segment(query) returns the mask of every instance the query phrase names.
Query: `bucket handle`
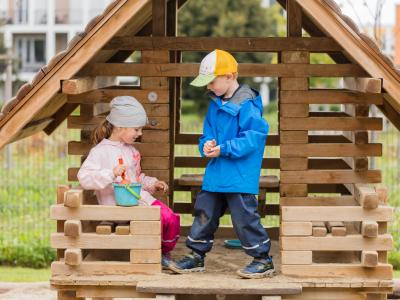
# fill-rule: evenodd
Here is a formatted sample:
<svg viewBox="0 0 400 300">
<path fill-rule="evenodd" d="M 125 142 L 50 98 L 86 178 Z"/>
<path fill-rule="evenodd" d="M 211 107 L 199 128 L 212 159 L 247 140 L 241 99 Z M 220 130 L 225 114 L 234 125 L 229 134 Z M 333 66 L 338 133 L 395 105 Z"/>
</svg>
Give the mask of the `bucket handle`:
<svg viewBox="0 0 400 300">
<path fill-rule="evenodd" d="M 127 185 L 125 185 L 125 188 L 136 198 L 138 199 L 136 200 L 140 200 L 141 198 L 141 196 L 136 193 L 132 188 Z"/>
</svg>

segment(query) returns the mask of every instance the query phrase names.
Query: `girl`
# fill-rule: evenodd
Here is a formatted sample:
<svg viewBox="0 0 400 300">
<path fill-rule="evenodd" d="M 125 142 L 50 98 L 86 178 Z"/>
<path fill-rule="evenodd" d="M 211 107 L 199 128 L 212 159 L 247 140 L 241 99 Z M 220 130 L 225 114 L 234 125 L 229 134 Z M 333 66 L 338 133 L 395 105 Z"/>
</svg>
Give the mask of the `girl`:
<svg viewBox="0 0 400 300">
<path fill-rule="evenodd" d="M 165 193 L 168 191 L 168 186 L 164 181 L 160 181 L 156 178 L 147 176 L 141 172 L 140 161 L 141 157 L 137 149 L 132 145 L 134 141 L 142 135 L 142 127 L 146 125 L 147 121 L 146 113 L 143 107 L 135 98 L 128 96 L 120 96 L 115 98 L 110 102 L 111 110 L 105 121 L 96 128 L 93 133 L 93 144 L 95 145 L 82 165 L 78 173 L 78 179 L 81 185 L 85 189 L 91 189 L 95 190 L 99 204 L 104 205 L 115 205 L 114 193 L 112 183 L 121 181 L 123 177 L 133 182 L 141 183 L 142 187 L 140 196 L 139 205 L 155 205 L 160 206 L 161 212 L 162 236 L 162 265 L 167 268 L 171 261 L 170 252 L 175 246 L 179 237 L 180 225 L 180 217 L 176 214 L 166 205 L 152 196 L 155 191 L 161 191 Z"/>
</svg>

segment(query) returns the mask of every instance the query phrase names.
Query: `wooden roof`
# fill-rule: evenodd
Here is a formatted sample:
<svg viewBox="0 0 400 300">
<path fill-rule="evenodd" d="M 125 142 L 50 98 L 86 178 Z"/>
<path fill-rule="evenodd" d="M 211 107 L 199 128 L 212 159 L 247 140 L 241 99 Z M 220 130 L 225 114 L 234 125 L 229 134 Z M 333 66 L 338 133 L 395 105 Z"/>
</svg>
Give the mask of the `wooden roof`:
<svg viewBox="0 0 400 300">
<path fill-rule="evenodd" d="M 131 53 L 118 52 L 114 50 L 104 50 L 103 48 L 111 38 L 118 36 L 135 35 L 150 23 L 152 10 L 152 0 L 115 0 L 104 11 L 101 15 L 97 16 L 90 21 L 83 32 L 77 34 L 69 43 L 66 49 L 52 58 L 46 66 L 42 67 L 31 82 L 22 86 L 14 97 L 4 106 L 0 115 L 0 148 L 6 144 L 42 130 L 49 134 L 76 108 L 76 104 L 66 103 L 66 96 L 60 93 L 60 82 L 74 77 L 79 71 L 93 63 L 116 61 L 122 61 Z M 360 32 L 357 26 L 350 18 L 344 15 L 333 0 L 296 0 L 302 8 L 306 18 L 303 24 L 304 28 L 319 35 L 331 36 L 345 50 L 345 54 L 351 61 L 356 62 L 361 66 L 374 78 L 382 79 L 385 96 L 384 104 L 379 107 L 395 126 L 400 129 L 400 74 L 389 58 L 382 53 L 374 41 L 368 36 Z M 284 4 L 284 0 L 277 1 Z"/>
</svg>

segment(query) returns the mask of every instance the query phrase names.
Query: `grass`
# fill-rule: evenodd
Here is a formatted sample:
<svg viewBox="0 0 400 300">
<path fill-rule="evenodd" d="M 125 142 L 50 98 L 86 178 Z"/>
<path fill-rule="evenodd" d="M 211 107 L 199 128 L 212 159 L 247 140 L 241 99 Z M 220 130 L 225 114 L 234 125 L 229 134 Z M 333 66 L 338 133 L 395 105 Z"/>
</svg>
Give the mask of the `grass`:
<svg viewBox="0 0 400 300">
<path fill-rule="evenodd" d="M 0 282 L 33 282 L 48 281 L 50 277 L 50 268 L 42 269 L 37 269 L 18 267 L 8 267 L 0 266 Z"/>
<path fill-rule="evenodd" d="M 400 270 L 395 270 L 394 273 L 394 278 L 399 278 L 400 280 Z"/>
</svg>

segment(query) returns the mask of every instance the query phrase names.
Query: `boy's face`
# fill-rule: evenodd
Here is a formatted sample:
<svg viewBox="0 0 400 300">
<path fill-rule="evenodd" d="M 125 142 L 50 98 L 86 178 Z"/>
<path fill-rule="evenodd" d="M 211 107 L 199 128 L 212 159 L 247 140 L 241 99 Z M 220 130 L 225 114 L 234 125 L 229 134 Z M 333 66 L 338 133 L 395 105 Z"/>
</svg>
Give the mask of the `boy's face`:
<svg viewBox="0 0 400 300">
<path fill-rule="evenodd" d="M 226 74 L 228 75 L 224 75 L 218 76 L 212 81 L 207 85 L 207 89 L 211 91 L 218 96 L 221 96 L 225 94 L 234 82 L 235 78 L 233 74 Z"/>
</svg>

